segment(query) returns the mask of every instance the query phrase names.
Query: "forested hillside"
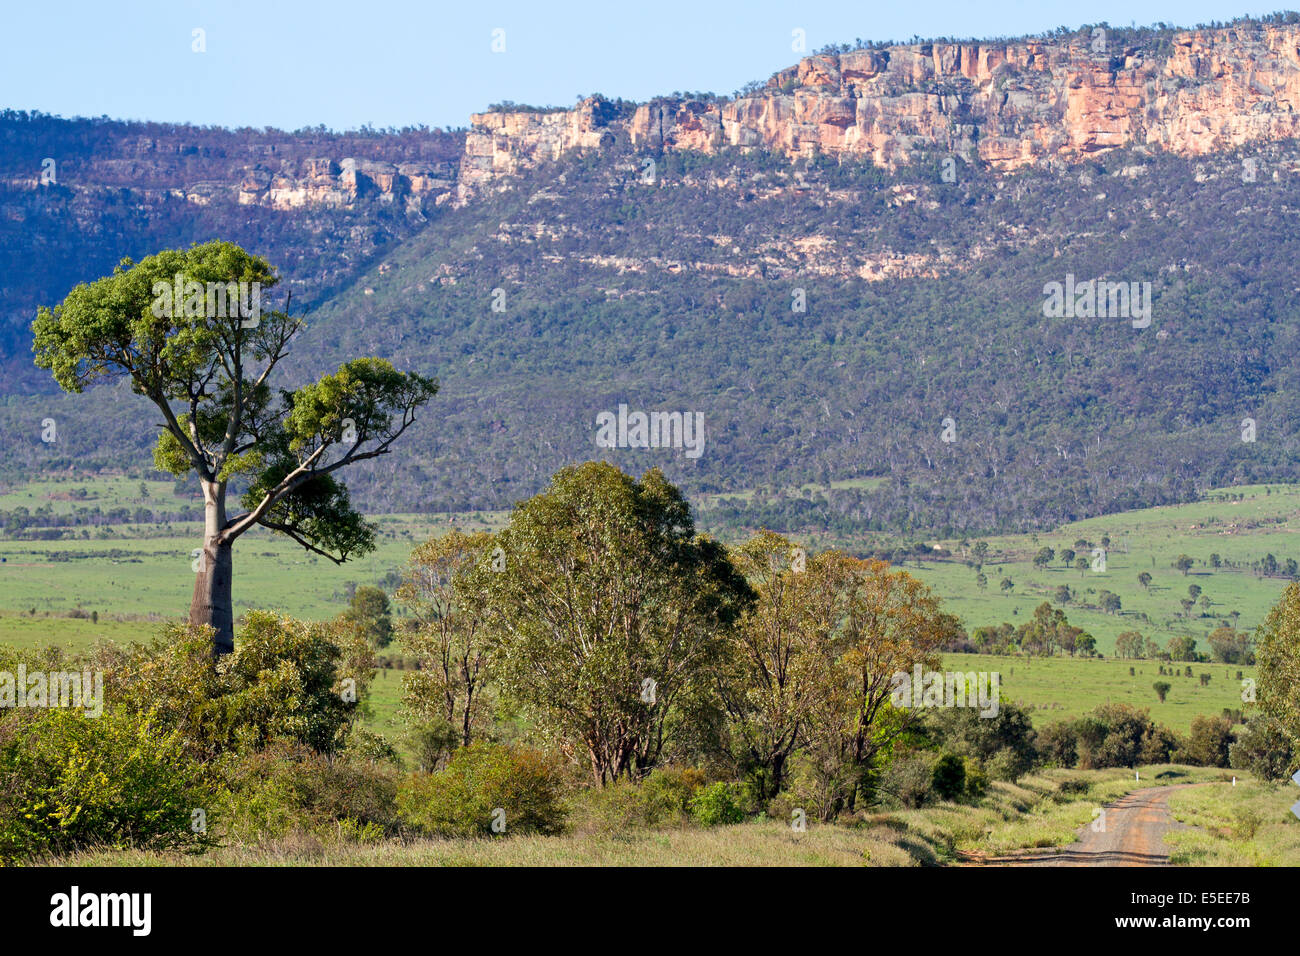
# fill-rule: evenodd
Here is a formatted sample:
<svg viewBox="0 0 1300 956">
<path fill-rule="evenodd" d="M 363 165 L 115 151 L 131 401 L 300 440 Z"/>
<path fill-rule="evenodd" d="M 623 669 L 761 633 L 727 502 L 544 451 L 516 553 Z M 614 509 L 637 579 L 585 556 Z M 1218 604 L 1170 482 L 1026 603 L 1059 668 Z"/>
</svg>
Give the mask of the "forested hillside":
<svg viewBox="0 0 1300 956">
<path fill-rule="evenodd" d="M 0 110 L 0 364 L 7 391 L 47 389 L 51 383 L 31 367 L 29 326 L 38 306 L 57 302 L 74 284 L 107 274 L 125 255 L 137 259 L 163 248 L 181 247 L 220 236 L 258 250 L 285 271 L 301 307 L 321 301 L 380 249 L 412 233 L 436 213 L 435 196 L 453 182 L 464 134 L 424 129 L 335 133 L 324 130 L 239 130 L 94 119 L 63 119 L 42 114 Z"/>
<path fill-rule="evenodd" d="M 389 358 L 400 368 L 439 376 L 443 388 L 401 455 L 364 467 L 350 483 L 368 510 L 437 511 L 500 508 L 533 493 L 563 464 L 601 456 L 637 473 L 656 464 L 698 500 L 709 494 L 714 524 L 786 531 L 869 530 L 946 535 L 1041 528 L 1102 513 L 1191 499 L 1207 487 L 1296 479 L 1299 151 L 1290 138 L 1189 157 L 1136 144 L 1005 172 L 974 157 L 932 152 L 890 172 L 863 158 L 715 147 L 710 154 L 638 141 L 614 128 L 595 147 L 572 149 L 466 198 L 453 192 L 451 160 L 464 135 L 424 131 L 367 135 L 258 134 L 276 159 L 251 161 L 245 136 L 202 130 L 169 134 L 201 141 L 198 156 L 220 156 L 224 179 L 205 204 L 157 186 L 102 183 L 96 193 L 11 182 L 0 199 L 6 309 L 6 393 L 0 398 L 1 480 L 71 469 L 116 469 L 145 462 L 155 430 L 141 400 L 118 388 L 91 400 L 59 395 L 32 370 L 20 320 L 36 303 L 53 304 L 74 281 L 103 275 L 118 258 L 219 235 L 269 257 L 311 315 L 290 362 L 299 377 L 363 354 Z M 604 447 L 596 423 L 624 404 L 630 412 L 676 412 L 704 421 L 699 449 Z M 1133 289 L 1135 314 L 1049 316 L 1048 289 L 1103 279 Z M 41 148 L 22 139 L 35 120 L 10 115 L 1 125 L 5 175 L 39 176 Z M 42 441 L 42 421 L 58 422 L 58 442 Z M 86 144 L 99 135 L 91 122 L 75 128 Z"/>
</svg>

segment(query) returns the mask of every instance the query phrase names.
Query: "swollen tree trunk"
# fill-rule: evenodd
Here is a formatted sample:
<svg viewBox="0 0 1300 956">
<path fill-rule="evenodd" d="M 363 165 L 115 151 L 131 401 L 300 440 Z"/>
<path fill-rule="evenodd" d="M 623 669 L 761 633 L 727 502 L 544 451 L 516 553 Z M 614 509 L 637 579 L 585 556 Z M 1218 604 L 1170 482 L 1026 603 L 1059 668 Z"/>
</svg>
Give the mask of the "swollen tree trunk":
<svg viewBox="0 0 1300 956">
<path fill-rule="evenodd" d="M 214 629 L 213 646 L 214 656 L 231 653 L 234 648 L 232 589 L 232 541 L 225 536 L 225 484 L 220 482 L 203 482 L 205 505 L 205 529 L 203 550 L 198 560 L 189 618 L 191 625 L 208 625 Z"/>
</svg>

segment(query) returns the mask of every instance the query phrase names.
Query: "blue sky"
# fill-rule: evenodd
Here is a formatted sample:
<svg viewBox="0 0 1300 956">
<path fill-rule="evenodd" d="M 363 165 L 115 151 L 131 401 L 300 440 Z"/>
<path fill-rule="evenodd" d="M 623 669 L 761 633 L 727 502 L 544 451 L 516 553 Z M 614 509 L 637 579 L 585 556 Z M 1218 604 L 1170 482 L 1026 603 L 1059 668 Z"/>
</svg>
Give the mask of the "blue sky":
<svg viewBox="0 0 1300 956">
<path fill-rule="evenodd" d="M 920 37 L 1016 35 L 1087 23 L 1187 25 L 1279 10 L 1279 6 L 1242 7 L 1239 0 L 1040 0 L 1036 2 L 933 0 L 901 2 L 747 2 L 607 0 L 603 2 L 348 2 L 285 0 L 41 0 L 11 3 L 0 15 L 0 107 L 74 115 L 292 129 L 321 124 L 334 128 L 467 125 L 469 114 L 499 100 L 570 106 L 580 94 L 595 92 L 637 100 L 678 90 L 727 93 L 796 61 L 791 31 L 803 29 L 809 53 L 828 43 Z M 504 30 L 505 52 L 493 53 L 493 30 Z M 195 29 L 203 29 L 206 52 L 193 52 Z"/>
</svg>

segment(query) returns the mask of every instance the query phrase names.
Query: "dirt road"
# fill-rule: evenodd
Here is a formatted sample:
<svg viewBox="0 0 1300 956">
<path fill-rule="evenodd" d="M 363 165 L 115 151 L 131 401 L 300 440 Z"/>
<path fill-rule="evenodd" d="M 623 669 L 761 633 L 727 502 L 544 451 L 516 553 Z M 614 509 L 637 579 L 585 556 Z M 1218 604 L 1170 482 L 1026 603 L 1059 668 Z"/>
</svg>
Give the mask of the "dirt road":
<svg viewBox="0 0 1300 956">
<path fill-rule="evenodd" d="M 1188 827 L 1174 820 L 1168 806 L 1168 799 L 1172 792 L 1194 784 L 1182 784 L 1134 790 L 1105 808 L 1104 829 L 1093 830 L 1093 823 L 1083 826 L 1075 843 L 1058 849 L 1026 851 L 1009 856 L 984 858 L 974 861 L 977 865 L 1046 866 L 1169 866 L 1169 852 L 1162 839 L 1167 832 Z"/>
</svg>

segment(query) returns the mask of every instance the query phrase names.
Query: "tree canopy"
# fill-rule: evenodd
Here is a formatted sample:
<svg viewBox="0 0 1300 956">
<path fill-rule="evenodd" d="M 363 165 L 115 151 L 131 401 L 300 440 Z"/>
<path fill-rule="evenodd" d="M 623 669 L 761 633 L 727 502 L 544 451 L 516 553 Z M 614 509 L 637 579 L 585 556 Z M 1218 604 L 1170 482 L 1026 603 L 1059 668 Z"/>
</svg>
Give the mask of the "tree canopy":
<svg viewBox="0 0 1300 956">
<path fill-rule="evenodd" d="M 166 250 L 135 263 L 125 258 L 110 276 L 76 286 L 56 307 L 40 309 L 32 327 L 37 366 L 50 370 L 61 388 L 77 394 L 98 381 L 127 376 L 134 392 L 150 400 L 161 416 L 154 460 L 157 467 L 177 475 L 195 474 L 205 500 L 205 534 L 190 622 L 215 626 L 218 653 L 233 647 L 233 623 L 230 619 L 230 545 L 256 524 L 285 535 L 311 551 L 338 562 L 374 548 L 374 530 L 352 506 L 348 490 L 335 474 L 346 465 L 384 455 L 414 420 L 418 409 L 437 393 L 437 382 L 413 372 L 402 373 L 381 358 L 359 358 L 342 364 L 336 372 L 294 389 L 272 389 L 271 377 L 303 325 L 286 296 L 283 309 L 262 307 L 280 279 L 269 263 L 229 242 L 214 241 L 183 250 Z M 244 488 L 238 514 L 227 514 L 227 486 L 234 481 Z"/>
</svg>

